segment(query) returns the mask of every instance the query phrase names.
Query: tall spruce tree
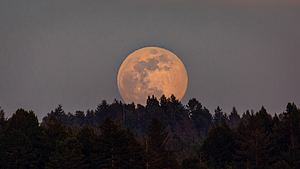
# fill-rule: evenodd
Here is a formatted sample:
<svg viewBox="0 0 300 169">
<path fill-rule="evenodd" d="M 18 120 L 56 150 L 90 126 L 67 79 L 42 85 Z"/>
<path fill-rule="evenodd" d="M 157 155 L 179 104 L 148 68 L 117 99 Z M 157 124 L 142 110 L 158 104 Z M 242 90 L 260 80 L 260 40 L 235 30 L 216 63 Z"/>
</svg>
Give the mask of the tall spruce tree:
<svg viewBox="0 0 300 169">
<path fill-rule="evenodd" d="M 200 102 L 194 98 L 188 101 L 187 107 L 189 112 L 189 116 L 193 121 L 198 132 L 201 137 L 206 137 L 208 133 L 208 131 L 212 124 L 212 116 L 209 112 L 209 110 L 202 106 Z"/>
<path fill-rule="evenodd" d="M 112 121 L 108 119 L 104 123 L 101 127 L 101 133 L 100 138 L 93 153 L 93 159 L 96 164 L 95 164 L 98 168 L 115 169 L 144 169 L 144 161 L 143 150 L 141 146 L 137 142 L 132 134 L 128 131 L 123 129 Z"/>
<path fill-rule="evenodd" d="M 4 127 L 6 121 L 5 116 L 4 110 L 0 107 L 0 133 L 1 131 Z"/>
<path fill-rule="evenodd" d="M 213 117 L 213 123 L 215 126 L 222 125 L 226 123 L 227 123 L 228 119 L 226 114 L 222 111 L 222 110 L 219 106 L 215 109 L 215 113 Z"/>
<path fill-rule="evenodd" d="M 152 120 L 148 129 L 147 135 L 145 139 L 145 144 L 146 164 L 146 169 L 166 169 L 170 168 L 175 169 L 179 168 L 179 166 L 172 151 L 168 150 L 167 149 L 166 145 L 168 141 L 168 132 L 166 132 L 166 128 L 161 124 L 161 122 L 156 119 L 152 119 Z"/>
<path fill-rule="evenodd" d="M 271 165 L 272 161 L 270 157 L 272 152 L 271 141 L 272 121 L 270 114 L 269 116 L 263 106 L 260 111 L 255 114 L 251 114 L 249 118 L 240 125 L 238 129 L 238 141 L 239 145 L 237 162 L 241 168 L 250 168 L 263 169 L 267 168 Z"/>
<path fill-rule="evenodd" d="M 300 112 L 296 105 L 293 103 L 288 103 L 287 107 L 286 108 L 286 112 L 283 113 L 279 115 L 279 117 L 280 121 L 274 126 L 273 141 L 274 153 L 272 154 L 277 154 L 279 155 L 275 156 L 274 160 L 280 160 L 288 164 L 290 167 L 295 168 L 300 168 Z"/>
<path fill-rule="evenodd" d="M 84 126 L 79 132 L 77 135 L 77 138 L 82 147 L 82 153 L 84 156 L 84 160 L 87 164 L 87 167 L 91 169 L 95 169 L 98 167 L 95 165 L 95 161 L 93 159 L 93 152 L 95 151 L 98 139 L 98 137 L 95 133 L 94 129 L 89 126 Z"/>
<path fill-rule="evenodd" d="M 46 165 L 46 169 L 64 169 L 68 168 L 73 169 L 83 169 L 88 168 L 87 162 L 85 160 L 84 155 L 82 151 L 82 147 L 79 141 L 74 137 L 69 137 L 64 140 L 60 141 L 57 145 L 55 151 L 51 153 L 49 160 L 49 161 Z"/>
<path fill-rule="evenodd" d="M 200 156 L 203 162 L 204 162 L 210 167 L 214 169 L 223 169 L 227 167 L 228 165 L 232 165 L 234 162 L 234 158 L 235 156 L 237 143 L 236 142 L 236 136 L 234 132 L 224 123 L 224 124 L 213 127 L 209 132 L 207 139 L 204 141 L 200 149 Z"/>
<path fill-rule="evenodd" d="M 232 111 L 229 116 L 228 119 L 228 124 L 231 129 L 237 129 L 241 121 L 241 119 L 238 113 L 237 112 L 236 108 L 234 106 L 232 110 Z"/>
<path fill-rule="evenodd" d="M 43 152 L 44 147 L 43 142 L 43 135 L 41 130 L 40 130 L 38 121 L 36 115 L 31 111 L 29 112 L 22 109 L 18 109 L 14 115 L 7 121 L 7 125 L 3 133 L 1 141 L 1 146 L 0 146 L 2 153 L 1 164 L 3 167 L 8 169 L 13 168 L 40 168 L 44 167 L 45 155 Z"/>
<path fill-rule="evenodd" d="M 201 166 L 200 160 L 196 158 L 187 158 L 189 159 L 184 159 L 182 162 L 181 169 L 205 169 L 204 166 Z"/>
</svg>

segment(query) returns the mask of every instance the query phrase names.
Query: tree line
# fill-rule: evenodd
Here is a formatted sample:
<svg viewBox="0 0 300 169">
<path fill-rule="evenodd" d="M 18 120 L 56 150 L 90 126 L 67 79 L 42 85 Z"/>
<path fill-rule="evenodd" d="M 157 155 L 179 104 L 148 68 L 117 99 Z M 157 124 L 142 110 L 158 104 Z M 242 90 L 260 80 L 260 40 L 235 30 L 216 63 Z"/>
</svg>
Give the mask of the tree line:
<svg viewBox="0 0 300 169">
<path fill-rule="evenodd" d="M 7 169 L 58 169 L 62 168 L 95 169 L 269 169 L 300 169 L 300 111 L 294 103 L 288 103 L 284 112 L 272 115 L 263 107 L 258 112 L 248 111 L 239 114 L 234 107 L 230 113 L 225 113 L 219 106 L 212 113 L 196 99 L 191 99 L 185 106 L 173 96 L 169 98 L 162 96 L 159 100 L 153 96 L 148 98 L 146 105 L 126 104 L 116 100 L 110 104 L 105 101 L 98 105 L 96 109 L 71 113 L 66 113 L 60 105 L 44 117 L 40 123 L 33 111 L 19 109 L 10 117 L 6 119 L 4 111 L 0 107 L 0 168 Z"/>
</svg>

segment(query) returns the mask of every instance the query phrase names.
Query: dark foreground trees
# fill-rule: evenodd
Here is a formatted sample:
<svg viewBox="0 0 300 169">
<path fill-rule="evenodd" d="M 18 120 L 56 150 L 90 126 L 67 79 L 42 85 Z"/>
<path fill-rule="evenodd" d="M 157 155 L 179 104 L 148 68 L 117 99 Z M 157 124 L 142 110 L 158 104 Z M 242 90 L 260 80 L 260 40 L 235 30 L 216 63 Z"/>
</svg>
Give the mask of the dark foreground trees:
<svg viewBox="0 0 300 169">
<path fill-rule="evenodd" d="M 211 129 L 207 138 L 204 142 L 200 150 L 201 154 L 202 160 L 207 162 L 207 165 L 211 167 L 212 168 L 224 168 L 228 166 L 232 166 L 237 145 L 235 135 L 235 134 L 225 123 L 217 126 Z"/>
<path fill-rule="evenodd" d="M 168 141 L 169 137 L 168 133 L 162 123 L 160 123 L 157 119 L 153 119 L 151 122 L 145 138 L 145 149 L 146 165 L 146 169 L 161 169 L 159 168 L 178 169 L 179 167 L 178 162 L 177 162 L 175 157 L 171 150 L 168 150 L 166 145 Z"/>
<path fill-rule="evenodd" d="M 95 144 L 95 148 L 92 153 L 92 160 L 96 168 L 123 169 L 143 169 L 145 165 L 144 154 L 142 146 L 137 142 L 132 134 L 127 130 L 123 129 L 115 124 L 110 120 L 106 120 L 101 127 L 101 134 L 98 140 L 97 144 Z"/>
<path fill-rule="evenodd" d="M 19 109 L 10 118 L 5 118 L 4 111 L 0 108 L 0 169 L 58 169 L 62 168 L 95 169 L 220 169 L 300 169 L 300 111 L 295 104 L 289 102 L 284 113 L 271 116 L 263 106 L 257 113 L 248 111 L 240 116 L 235 108 L 228 116 L 219 106 L 213 115 L 195 99 L 191 99 L 185 107 L 173 97 L 169 98 L 163 97 L 159 100 L 154 97 L 149 97 L 146 106 L 130 104 L 124 104 L 118 101 L 110 104 L 104 101 L 94 110 L 89 110 L 85 113 L 81 111 L 74 113 L 65 113 L 61 105 L 51 112 L 39 123 L 35 114 L 31 111 Z"/>
<path fill-rule="evenodd" d="M 263 106 L 259 112 L 250 114 L 239 124 L 238 130 L 231 129 L 225 124 L 212 128 L 209 133 L 207 138 L 202 145 L 199 153 L 202 160 L 201 162 L 212 168 L 220 169 L 224 168 L 234 168 L 241 169 L 245 168 L 254 169 L 275 169 L 279 168 L 286 169 L 296 169 L 300 167 L 299 163 L 300 155 L 300 111 L 295 104 L 288 103 L 286 111 L 278 116 L 276 115 L 273 117 L 267 113 L 265 108 Z"/>
<path fill-rule="evenodd" d="M 80 127 L 69 127 L 60 122 L 55 116 L 51 116 L 40 126 L 36 116 L 31 112 L 20 109 L 7 120 L 2 120 L 6 123 L 1 126 L 0 145 L 0 168 L 11 169 L 32 169 L 36 168 L 57 169 L 110 169 L 153 169 L 170 168 L 179 167 L 173 153 L 166 150 L 165 145 L 168 133 L 158 120 L 154 120 L 149 127 L 147 136 L 149 143 L 138 142 L 134 135 L 127 129 L 115 122 L 109 119 L 105 120 L 99 127 L 84 126 Z"/>
</svg>

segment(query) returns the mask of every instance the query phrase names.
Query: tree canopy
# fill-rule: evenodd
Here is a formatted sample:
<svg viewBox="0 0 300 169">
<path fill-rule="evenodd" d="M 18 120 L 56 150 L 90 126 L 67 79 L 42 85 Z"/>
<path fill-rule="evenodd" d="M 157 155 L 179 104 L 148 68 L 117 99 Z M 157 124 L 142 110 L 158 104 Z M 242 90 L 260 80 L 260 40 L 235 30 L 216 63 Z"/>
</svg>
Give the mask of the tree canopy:
<svg viewBox="0 0 300 169">
<path fill-rule="evenodd" d="M 248 111 L 240 114 L 235 107 L 230 113 L 224 112 L 220 107 L 216 108 L 213 114 L 195 98 L 191 99 L 185 106 L 173 96 L 169 98 L 163 96 L 159 99 L 152 96 L 147 99 L 147 105 L 125 104 L 116 100 L 110 104 L 104 101 L 97 106 L 95 110 L 79 111 L 72 113 L 66 113 L 61 105 L 46 115 L 40 123 L 33 111 L 19 109 L 10 117 L 5 117 L 5 111 L 0 108 L 0 168 L 9 169 L 43 169 L 60 168 L 123 169 L 230 169 L 242 169 L 247 168 L 252 169 L 293 169 L 300 168 L 300 109 L 293 103 L 288 103 L 285 112 L 272 115 L 263 107 L 258 111 Z"/>
</svg>

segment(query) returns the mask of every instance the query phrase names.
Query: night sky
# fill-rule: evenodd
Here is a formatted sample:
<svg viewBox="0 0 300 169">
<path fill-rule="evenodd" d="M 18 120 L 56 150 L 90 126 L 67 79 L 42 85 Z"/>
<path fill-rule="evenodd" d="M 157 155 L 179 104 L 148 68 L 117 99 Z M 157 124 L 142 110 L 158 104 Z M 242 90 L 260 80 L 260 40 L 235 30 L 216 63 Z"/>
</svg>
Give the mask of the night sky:
<svg viewBox="0 0 300 169">
<path fill-rule="evenodd" d="M 114 98 L 121 99 L 118 91 L 116 79 L 118 68 L 127 55 L 136 49 L 146 46 L 157 46 L 166 48 L 177 54 L 186 66 L 189 76 L 189 87 L 182 103 L 186 103 L 188 99 L 194 97 L 211 110 L 219 106 L 228 112 L 235 105 L 240 113 L 248 109 L 258 110 L 263 104 L 270 113 L 282 112 L 288 102 L 300 103 L 300 0 L 294 0 L 154 0 L 150 1 L 134 0 L 122 0 L 118 1 L 110 0 L 86 0 L 82 1 L 68 0 L 55 0 L 51 1 L 31 0 L 22 1 L 10 0 L 0 0 L 0 106 L 6 111 L 8 116 L 18 108 L 32 109 L 41 118 L 61 103 L 66 111 L 93 109 L 104 99 L 111 103 Z"/>
</svg>

